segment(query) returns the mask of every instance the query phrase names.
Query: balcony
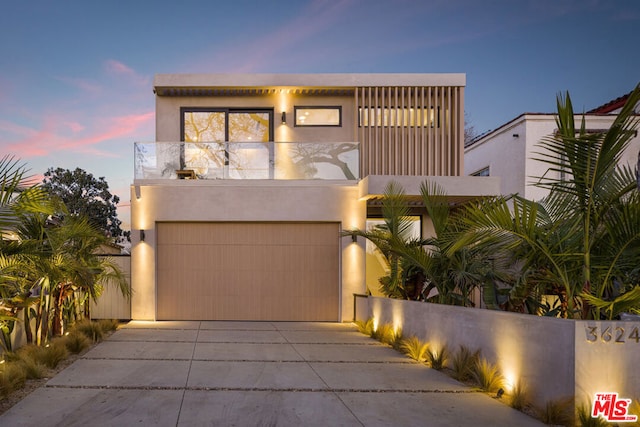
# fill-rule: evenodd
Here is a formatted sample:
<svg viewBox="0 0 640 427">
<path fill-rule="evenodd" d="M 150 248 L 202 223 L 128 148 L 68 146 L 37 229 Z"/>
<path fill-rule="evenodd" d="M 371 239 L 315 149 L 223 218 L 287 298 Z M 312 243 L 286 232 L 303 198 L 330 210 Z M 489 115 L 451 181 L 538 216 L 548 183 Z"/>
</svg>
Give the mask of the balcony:
<svg viewBox="0 0 640 427">
<path fill-rule="evenodd" d="M 168 179 L 253 180 L 359 180 L 359 146 L 357 142 L 272 142 L 139 142 L 134 144 L 134 176 L 135 180 L 156 179 Z"/>
</svg>

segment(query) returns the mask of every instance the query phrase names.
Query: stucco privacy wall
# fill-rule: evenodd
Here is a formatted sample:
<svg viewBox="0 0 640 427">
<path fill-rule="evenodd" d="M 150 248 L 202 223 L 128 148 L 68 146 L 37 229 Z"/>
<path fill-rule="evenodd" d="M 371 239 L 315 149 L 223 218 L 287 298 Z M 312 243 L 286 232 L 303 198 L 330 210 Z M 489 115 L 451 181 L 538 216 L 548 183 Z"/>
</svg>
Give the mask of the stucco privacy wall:
<svg viewBox="0 0 640 427">
<path fill-rule="evenodd" d="M 284 221 L 307 222 L 339 222 L 342 229 L 365 228 L 366 202 L 358 200 L 358 189 L 356 185 L 342 182 L 289 181 L 285 187 L 279 183 L 259 180 L 226 182 L 196 180 L 163 180 L 157 185 L 149 181 L 131 186 L 132 214 L 132 282 L 133 286 L 132 307 L 132 319 L 156 319 L 156 240 L 155 223 L 161 221 Z M 341 277 L 336 278 L 341 290 L 341 319 L 351 319 L 353 315 L 353 293 L 364 293 L 364 242 L 353 244 L 350 238 L 336 235 L 341 247 Z M 139 241 L 139 230 L 145 230 L 144 242 Z"/>
<path fill-rule="evenodd" d="M 534 404 L 542 405 L 551 400 L 574 397 L 576 406 L 592 404 L 595 393 L 612 392 L 618 393 L 621 398 L 640 401 L 640 372 L 637 368 L 640 345 L 640 322 L 626 321 L 579 321 L 542 317 L 490 310 L 476 309 L 385 298 L 371 297 L 357 299 L 358 305 L 368 306 L 368 316 L 375 319 L 376 324 L 388 323 L 401 328 L 404 336 L 414 335 L 436 347 L 446 344 L 450 351 L 455 353 L 461 344 L 471 349 L 481 349 L 483 357 L 497 364 L 511 386 L 522 380 Z M 357 314 L 363 313 L 363 309 L 358 307 Z"/>
<path fill-rule="evenodd" d="M 550 400 L 574 396 L 574 353 L 575 331 L 573 323 L 562 319 L 548 318 L 489 310 L 476 309 L 385 298 L 369 297 L 369 316 L 375 318 L 378 325 L 388 323 L 402 328 L 403 335 L 408 336 L 414 335 L 438 348 L 446 344 L 450 352 L 456 352 L 462 344 L 472 350 L 480 349 L 483 357 L 497 364 L 511 386 L 521 381 L 528 389 L 535 404 L 541 405 Z"/>
</svg>

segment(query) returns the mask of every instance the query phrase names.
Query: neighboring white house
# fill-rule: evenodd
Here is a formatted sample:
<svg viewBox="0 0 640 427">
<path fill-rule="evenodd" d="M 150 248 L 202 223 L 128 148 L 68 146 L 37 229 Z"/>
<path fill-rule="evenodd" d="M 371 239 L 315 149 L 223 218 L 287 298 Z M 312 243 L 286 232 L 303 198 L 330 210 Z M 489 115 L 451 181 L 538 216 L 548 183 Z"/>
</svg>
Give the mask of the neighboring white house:
<svg viewBox="0 0 640 427">
<path fill-rule="evenodd" d="M 532 200 L 539 200 L 548 194 L 548 190 L 534 186 L 538 177 L 549 176 L 548 165 L 534 159 L 540 150 L 537 145 L 543 138 L 552 136 L 557 129 L 554 114 L 524 113 L 494 130 L 480 136 L 466 144 L 464 158 L 465 166 L 464 175 L 501 177 L 501 194 L 506 195 L 516 194 Z M 583 114 L 576 114 L 575 119 L 578 127 L 584 117 L 587 131 L 595 132 L 608 129 L 626 101 L 628 94 Z M 620 162 L 635 167 L 640 149 L 640 138 L 637 133 Z"/>
<path fill-rule="evenodd" d="M 131 187 L 132 235 L 132 319 L 345 321 L 353 318 L 355 295 L 377 286 L 375 257 L 366 253 L 365 240 L 339 236 L 343 229 L 364 228 L 380 218 L 380 198 L 388 181 L 397 181 L 406 189 L 407 199 L 422 235 L 428 234 L 431 227 L 419 197 L 419 187 L 427 178 L 441 183 L 453 203 L 498 193 L 498 178 L 481 179 L 463 176 L 464 95 L 465 74 L 204 74 L 200 75 L 156 75 L 154 83 L 156 102 L 156 142 L 135 144 L 135 180 Z"/>
</svg>

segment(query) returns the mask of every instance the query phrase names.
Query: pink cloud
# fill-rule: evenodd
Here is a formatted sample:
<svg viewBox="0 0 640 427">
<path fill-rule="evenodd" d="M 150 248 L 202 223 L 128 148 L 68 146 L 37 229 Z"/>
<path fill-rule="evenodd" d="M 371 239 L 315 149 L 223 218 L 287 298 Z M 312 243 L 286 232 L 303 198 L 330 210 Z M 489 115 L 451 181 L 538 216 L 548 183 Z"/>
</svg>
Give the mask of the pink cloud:
<svg viewBox="0 0 640 427">
<path fill-rule="evenodd" d="M 104 67 L 107 73 L 110 75 L 118 77 L 123 76 L 136 85 L 147 86 L 149 83 L 149 78 L 145 76 L 140 75 L 134 70 L 120 61 L 110 59 L 105 62 Z"/>
<path fill-rule="evenodd" d="M 65 151 L 85 153 L 101 157 L 118 157 L 112 152 L 103 150 L 94 146 L 99 143 L 120 138 L 133 140 L 137 135 L 148 134 L 151 130 L 155 115 L 154 111 L 140 114 L 133 114 L 108 118 L 98 123 L 85 126 L 78 123 L 65 121 L 54 115 L 45 116 L 42 126 L 39 130 L 0 120 L 0 131 L 18 136 L 17 140 L 4 144 L 4 150 L 18 155 L 22 158 L 45 156 L 55 152 Z M 74 135 L 67 135 L 70 128 Z M 83 132 L 90 128 L 90 132 Z"/>
</svg>

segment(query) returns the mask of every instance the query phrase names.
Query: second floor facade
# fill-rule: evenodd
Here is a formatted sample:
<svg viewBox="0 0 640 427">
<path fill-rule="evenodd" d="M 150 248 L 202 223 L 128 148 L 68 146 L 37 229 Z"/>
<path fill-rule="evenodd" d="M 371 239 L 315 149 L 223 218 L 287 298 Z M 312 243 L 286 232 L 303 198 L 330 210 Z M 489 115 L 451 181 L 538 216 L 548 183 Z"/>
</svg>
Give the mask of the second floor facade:
<svg viewBox="0 0 640 427">
<path fill-rule="evenodd" d="M 466 78 L 463 74 L 161 74 L 154 78 L 154 91 L 156 98 L 156 142 L 136 144 L 136 179 L 187 177 L 205 179 L 309 179 L 358 180 L 370 175 L 413 176 L 459 176 L 463 175 L 464 90 Z"/>
</svg>

